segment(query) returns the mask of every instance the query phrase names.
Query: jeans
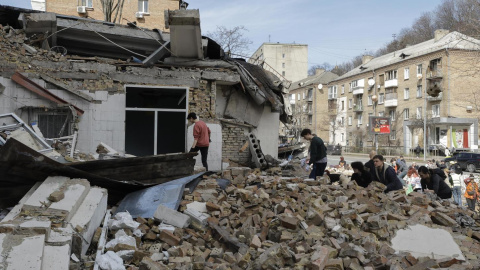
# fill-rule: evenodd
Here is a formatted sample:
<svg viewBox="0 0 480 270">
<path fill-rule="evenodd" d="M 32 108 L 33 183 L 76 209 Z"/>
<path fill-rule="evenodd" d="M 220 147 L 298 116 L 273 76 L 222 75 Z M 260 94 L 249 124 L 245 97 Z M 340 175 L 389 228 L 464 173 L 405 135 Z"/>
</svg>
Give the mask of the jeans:
<svg viewBox="0 0 480 270">
<path fill-rule="evenodd" d="M 403 178 L 404 178 L 407 173 L 407 171 L 403 170 L 405 171 L 399 172 L 401 173 L 397 175 L 397 176 L 404 187 L 406 184 Z"/>
<path fill-rule="evenodd" d="M 208 150 L 209 147 L 200 147 L 196 146 L 195 148 L 191 148 L 190 152 L 196 152 L 200 151 L 201 155 L 201 160 L 203 165 L 206 169 L 207 172 L 208 170 L 208 166 L 207 162 Z"/>
<path fill-rule="evenodd" d="M 453 195 L 454 199 L 454 201 L 457 205 L 462 206 L 462 200 L 461 187 L 459 186 L 454 186 L 452 190 Z"/>
<path fill-rule="evenodd" d="M 309 176 L 309 178 L 316 180 L 317 175 L 318 176 L 323 176 L 324 174 L 325 169 L 327 165 L 327 163 L 313 163 L 313 168 Z"/>
<path fill-rule="evenodd" d="M 475 204 L 476 200 L 474 199 L 470 199 L 466 198 L 467 204 L 468 204 L 468 208 L 473 211 L 475 211 Z"/>
</svg>

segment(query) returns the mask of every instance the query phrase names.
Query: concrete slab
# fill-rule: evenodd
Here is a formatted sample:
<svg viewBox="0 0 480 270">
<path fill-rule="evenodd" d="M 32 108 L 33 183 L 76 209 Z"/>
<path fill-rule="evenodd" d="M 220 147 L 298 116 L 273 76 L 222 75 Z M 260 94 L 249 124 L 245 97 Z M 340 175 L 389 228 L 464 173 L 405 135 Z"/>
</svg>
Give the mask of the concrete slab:
<svg viewBox="0 0 480 270">
<path fill-rule="evenodd" d="M 7 267 L 4 269 L 17 269 L 40 270 L 42 269 L 42 259 L 44 247 L 45 235 L 28 236 L 16 235 L 9 235 L 3 240 L 3 244 L 4 249 L 2 253 L 6 255 L 6 258 L 4 264 Z"/>
<path fill-rule="evenodd" d="M 410 226 L 403 230 L 398 230 L 396 235 L 392 240 L 392 247 L 397 253 L 403 251 L 410 252 L 415 257 L 429 257 L 433 259 L 454 258 L 458 260 L 465 261 L 465 259 L 459 247 L 454 240 L 451 234 L 445 230 L 441 229 L 434 229 L 421 225 L 416 225 Z"/>
<path fill-rule="evenodd" d="M 70 221 L 70 224 L 75 228 L 81 228 L 80 233 L 82 237 L 81 237 L 74 233 L 72 252 L 78 256 L 85 255 L 86 252 L 90 244 L 96 230 L 100 225 L 104 217 L 107 210 L 107 190 L 102 188 L 92 187 L 75 214 Z"/>
<path fill-rule="evenodd" d="M 153 216 L 155 219 L 180 228 L 185 228 L 189 226 L 190 224 L 190 217 L 175 210 L 169 208 L 163 205 L 159 205 Z"/>
<path fill-rule="evenodd" d="M 74 215 L 77 211 L 87 195 L 90 189 L 90 184 L 88 180 L 84 179 L 73 179 L 66 182 L 65 195 L 65 199 L 53 203 L 48 207 L 48 211 L 52 213 L 64 213 L 66 222 L 69 222 Z"/>
<path fill-rule="evenodd" d="M 49 235 L 46 241 L 46 245 L 55 246 L 72 245 L 72 240 L 73 230 L 69 227 L 65 228 L 55 228 L 51 230 Z"/>
<path fill-rule="evenodd" d="M 53 191 L 58 190 L 62 187 L 65 182 L 71 179 L 67 177 L 58 176 L 53 177 L 48 177 L 36 190 L 26 201 L 22 209 L 24 211 L 38 211 L 38 208 L 45 207 L 44 203 L 48 202 L 48 197 Z"/>
<path fill-rule="evenodd" d="M 5 257 L 3 256 L 4 252 L 3 243 L 7 235 L 8 234 L 1 233 L 0 236 L 0 264 L 1 266 L 5 259 Z"/>
<path fill-rule="evenodd" d="M 14 206 L 12 210 L 5 216 L 1 222 L 5 222 L 13 220 L 19 215 L 25 202 L 29 199 L 32 195 L 42 183 L 43 182 L 37 182 L 22 198 L 18 203 L 18 204 Z"/>
<path fill-rule="evenodd" d="M 20 223 L 16 231 L 17 234 L 29 235 L 36 234 L 43 234 L 48 238 L 51 228 L 51 221 L 47 220 L 43 220 L 31 219 Z"/>
<path fill-rule="evenodd" d="M 70 252 L 70 245 L 64 245 L 62 246 L 44 246 L 42 265 L 42 269 L 69 270 Z"/>
</svg>

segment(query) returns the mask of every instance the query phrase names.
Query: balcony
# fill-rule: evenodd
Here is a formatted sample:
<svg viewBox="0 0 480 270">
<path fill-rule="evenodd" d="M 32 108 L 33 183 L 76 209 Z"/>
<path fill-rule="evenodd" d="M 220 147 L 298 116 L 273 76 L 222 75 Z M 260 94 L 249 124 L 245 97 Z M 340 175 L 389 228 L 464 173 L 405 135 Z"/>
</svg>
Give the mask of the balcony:
<svg viewBox="0 0 480 270">
<path fill-rule="evenodd" d="M 441 92 L 437 97 L 433 97 L 429 95 L 427 95 L 427 101 L 431 102 L 438 101 L 442 101 L 443 97 L 443 92 Z"/>
<path fill-rule="evenodd" d="M 365 80 L 363 79 L 358 79 L 360 80 L 352 81 L 351 86 L 351 90 L 352 88 L 353 95 L 357 95 L 365 93 L 364 92 Z"/>
<path fill-rule="evenodd" d="M 311 102 L 313 101 L 313 97 L 311 96 L 307 96 L 306 99 L 306 101 Z"/>
<path fill-rule="evenodd" d="M 363 105 L 356 105 L 353 107 L 353 111 L 356 112 L 363 112 Z"/>
<path fill-rule="evenodd" d="M 396 79 L 393 79 L 385 81 L 385 88 L 394 87 L 398 87 L 398 80 Z"/>
<path fill-rule="evenodd" d="M 394 107 L 398 106 L 398 97 L 397 93 L 387 93 L 385 96 L 384 106 L 387 107 Z"/>
<path fill-rule="evenodd" d="M 354 87 L 353 94 L 353 95 L 357 95 L 362 94 L 364 93 L 364 89 L 362 86 L 361 88 L 357 87 L 355 89 Z"/>
<path fill-rule="evenodd" d="M 434 70 L 432 70 L 427 72 L 427 80 L 439 80 L 443 79 L 443 74 L 442 69 L 438 69 L 438 68 Z"/>
</svg>

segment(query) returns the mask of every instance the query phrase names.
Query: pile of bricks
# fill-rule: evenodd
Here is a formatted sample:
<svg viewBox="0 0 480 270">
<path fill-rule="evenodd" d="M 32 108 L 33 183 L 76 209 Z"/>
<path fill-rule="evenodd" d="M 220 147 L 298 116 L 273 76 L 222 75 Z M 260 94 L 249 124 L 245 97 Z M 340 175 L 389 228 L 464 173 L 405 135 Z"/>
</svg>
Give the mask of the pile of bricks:
<svg viewBox="0 0 480 270">
<path fill-rule="evenodd" d="M 136 218 L 143 236 L 135 236 L 132 230 L 125 230 L 126 234 L 136 239 L 136 247 L 116 246 L 110 250 L 132 249 L 132 256 L 124 260 L 127 269 L 351 269 L 422 269 L 437 268 L 460 269 L 479 269 L 480 263 L 477 257 L 480 252 L 480 235 L 477 217 L 472 211 L 459 208 L 449 202 L 432 200 L 431 194 L 422 194 L 414 192 L 407 196 L 402 192 L 383 193 L 385 186 L 375 181 L 367 188 L 362 188 L 351 182 L 328 184 L 297 178 L 287 178 L 245 168 L 227 169 L 222 175 L 213 175 L 203 180 L 192 194 L 186 193 L 178 212 L 159 208 L 153 219 Z M 452 237 L 453 245 L 462 250 L 450 256 L 413 256 L 410 252 L 393 250 L 391 241 L 400 230 L 419 225 L 441 230 Z M 231 178 L 231 184 L 222 189 L 218 184 L 220 178 Z M 473 221 L 467 227 L 458 217 Z M 109 235 L 112 239 L 117 232 L 113 230 Z M 175 224 L 175 228 L 164 223 Z"/>
</svg>

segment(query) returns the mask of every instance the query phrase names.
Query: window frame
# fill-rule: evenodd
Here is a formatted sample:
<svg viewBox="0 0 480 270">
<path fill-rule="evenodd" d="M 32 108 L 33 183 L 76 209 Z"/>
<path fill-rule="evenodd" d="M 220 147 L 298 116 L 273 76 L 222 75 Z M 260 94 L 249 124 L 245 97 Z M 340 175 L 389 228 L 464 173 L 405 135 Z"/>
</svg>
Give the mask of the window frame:
<svg viewBox="0 0 480 270">
<path fill-rule="evenodd" d="M 432 118 L 435 117 L 435 118 L 440 117 L 440 104 L 433 104 L 432 107 Z"/>
<path fill-rule="evenodd" d="M 408 80 L 409 78 L 409 67 L 405 67 L 407 68 L 404 68 L 404 80 Z"/>
<path fill-rule="evenodd" d="M 417 107 L 416 114 L 416 119 L 422 119 L 423 111 L 421 106 L 419 107 Z"/>
<path fill-rule="evenodd" d="M 368 106 L 372 106 L 373 104 L 372 95 L 368 95 L 367 107 Z"/>
<path fill-rule="evenodd" d="M 351 126 L 352 126 L 352 116 L 348 116 L 348 125 Z"/>
<path fill-rule="evenodd" d="M 404 88 L 404 100 L 409 100 L 409 88 Z"/>
<path fill-rule="evenodd" d="M 392 122 L 396 120 L 396 113 L 395 109 L 391 109 L 390 111 L 389 109 L 389 117 L 390 117 Z"/>
<path fill-rule="evenodd" d="M 138 0 L 138 12 L 142 13 L 143 14 L 149 14 L 149 0 Z"/>
<path fill-rule="evenodd" d="M 416 68 L 417 74 L 418 75 L 422 75 L 423 70 L 422 65 L 423 64 L 418 64 Z"/>
<path fill-rule="evenodd" d="M 423 89 L 422 85 L 417 85 L 416 97 L 418 98 L 422 98 L 423 94 Z"/>
<path fill-rule="evenodd" d="M 404 120 L 408 120 L 409 118 L 409 108 L 405 108 L 404 111 Z"/>
<path fill-rule="evenodd" d="M 385 94 L 383 93 L 379 93 L 379 97 L 378 104 L 384 104 L 385 100 Z"/>
<path fill-rule="evenodd" d="M 398 78 L 398 74 L 397 70 L 389 70 L 391 71 L 386 71 L 385 74 L 385 81 L 387 81 L 394 80 Z"/>
</svg>

